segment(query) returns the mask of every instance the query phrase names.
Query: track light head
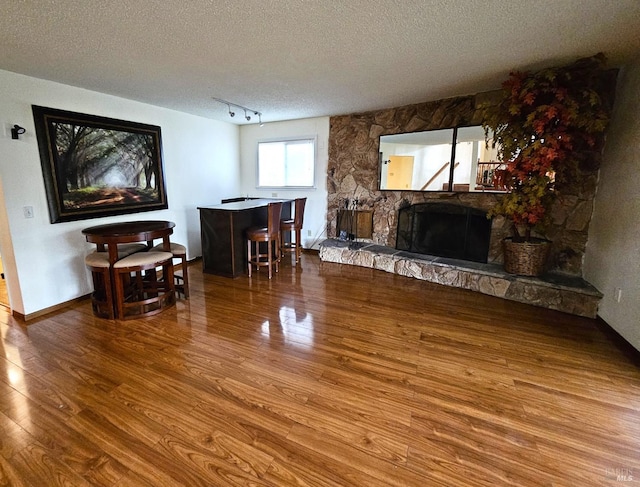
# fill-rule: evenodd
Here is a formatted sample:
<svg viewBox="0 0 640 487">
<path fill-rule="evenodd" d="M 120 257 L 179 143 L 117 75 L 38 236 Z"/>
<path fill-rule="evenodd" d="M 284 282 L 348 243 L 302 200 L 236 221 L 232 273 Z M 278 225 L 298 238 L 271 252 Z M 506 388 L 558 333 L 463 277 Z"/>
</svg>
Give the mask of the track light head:
<svg viewBox="0 0 640 487">
<path fill-rule="evenodd" d="M 244 111 L 245 115 L 245 119 L 248 121 L 252 120 L 251 119 L 251 116 L 247 114 L 246 108 Z"/>
</svg>

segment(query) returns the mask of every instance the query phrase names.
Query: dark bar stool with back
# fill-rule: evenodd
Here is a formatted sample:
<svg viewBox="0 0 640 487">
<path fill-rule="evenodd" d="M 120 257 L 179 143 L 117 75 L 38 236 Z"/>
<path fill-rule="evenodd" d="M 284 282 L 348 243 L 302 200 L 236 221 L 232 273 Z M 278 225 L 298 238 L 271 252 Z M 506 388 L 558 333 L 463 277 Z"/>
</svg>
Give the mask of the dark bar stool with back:
<svg viewBox="0 0 640 487">
<path fill-rule="evenodd" d="M 247 229 L 247 244 L 248 276 L 252 277 L 252 268 L 254 265 L 258 269 L 263 266 L 268 266 L 268 278 L 272 279 L 273 266 L 278 273 L 280 258 L 280 224 L 283 202 L 274 202 L 268 204 L 267 211 L 267 227 L 255 227 Z M 265 253 L 261 253 L 260 248 L 260 243 L 266 243 L 266 249 Z M 254 244 L 255 254 L 252 249 L 252 244 Z"/>
<path fill-rule="evenodd" d="M 280 224 L 281 240 L 281 250 L 282 256 L 286 252 L 295 252 L 295 263 L 297 264 L 299 261 L 302 248 L 301 241 L 301 232 L 303 225 L 304 211 L 307 198 L 296 198 L 294 204 L 294 218 L 281 220 Z M 288 242 L 286 232 L 289 232 L 291 238 Z"/>
</svg>

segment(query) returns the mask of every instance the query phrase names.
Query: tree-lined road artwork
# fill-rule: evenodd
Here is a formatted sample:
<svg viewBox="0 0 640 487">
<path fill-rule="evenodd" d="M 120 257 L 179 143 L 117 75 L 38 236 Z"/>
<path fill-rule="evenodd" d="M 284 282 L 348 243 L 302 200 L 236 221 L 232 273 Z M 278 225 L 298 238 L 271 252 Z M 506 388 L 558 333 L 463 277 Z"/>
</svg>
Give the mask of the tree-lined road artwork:
<svg viewBox="0 0 640 487">
<path fill-rule="evenodd" d="M 57 169 L 57 187 L 65 209 L 78 209 L 96 206 L 115 206 L 157 202 L 159 198 L 158 181 L 160 181 L 160 167 L 152 134 L 130 132 L 64 123 L 54 123 L 50 127 L 56 149 L 54 156 Z"/>
</svg>

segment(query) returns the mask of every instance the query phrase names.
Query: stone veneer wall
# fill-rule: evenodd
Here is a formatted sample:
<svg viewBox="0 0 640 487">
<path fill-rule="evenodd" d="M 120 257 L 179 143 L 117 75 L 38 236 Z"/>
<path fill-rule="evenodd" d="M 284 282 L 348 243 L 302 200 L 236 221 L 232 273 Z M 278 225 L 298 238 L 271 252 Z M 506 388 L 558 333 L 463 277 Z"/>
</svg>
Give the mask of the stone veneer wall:
<svg viewBox="0 0 640 487">
<path fill-rule="evenodd" d="M 402 207 L 418 203 L 440 201 L 489 210 L 500 196 L 496 194 L 471 192 L 463 193 L 401 191 L 382 191 L 378 190 L 379 166 L 379 136 L 407 132 L 413 132 L 482 124 L 484 111 L 496 101 L 497 91 L 363 113 L 331 117 L 329 139 L 327 236 L 336 237 L 337 209 L 344 207 L 345 200 L 358 199 L 358 209 L 373 209 L 373 243 L 395 248 L 398 209 Z M 557 184 L 558 198 L 552 211 L 553 223 L 546 236 L 553 241 L 550 262 L 550 269 L 582 276 L 582 263 L 597 184 L 600 153 L 594 153 L 593 160 L 584 166 L 581 184 Z M 510 227 L 503 217 L 493 219 L 489 258 L 489 262 L 502 263 L 501 240 L 509 235 Z"/>
</svg>

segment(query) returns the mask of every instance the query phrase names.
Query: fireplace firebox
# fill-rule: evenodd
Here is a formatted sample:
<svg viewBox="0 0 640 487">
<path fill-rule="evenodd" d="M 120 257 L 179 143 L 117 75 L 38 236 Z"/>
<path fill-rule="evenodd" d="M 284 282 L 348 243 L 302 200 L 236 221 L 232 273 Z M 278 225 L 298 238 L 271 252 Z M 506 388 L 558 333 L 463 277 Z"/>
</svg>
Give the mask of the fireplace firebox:
<svg viewBox="0 0 640 487">
<path fill-rule="evenodd" d="M 399 209 L 396 245 L 397 249 L 416 253 L 487 263 L 491 234 L 491 221 L 487 216 L 486 212 L 475 208 L 446 203 L 422 203 Z"/>
</svg>

